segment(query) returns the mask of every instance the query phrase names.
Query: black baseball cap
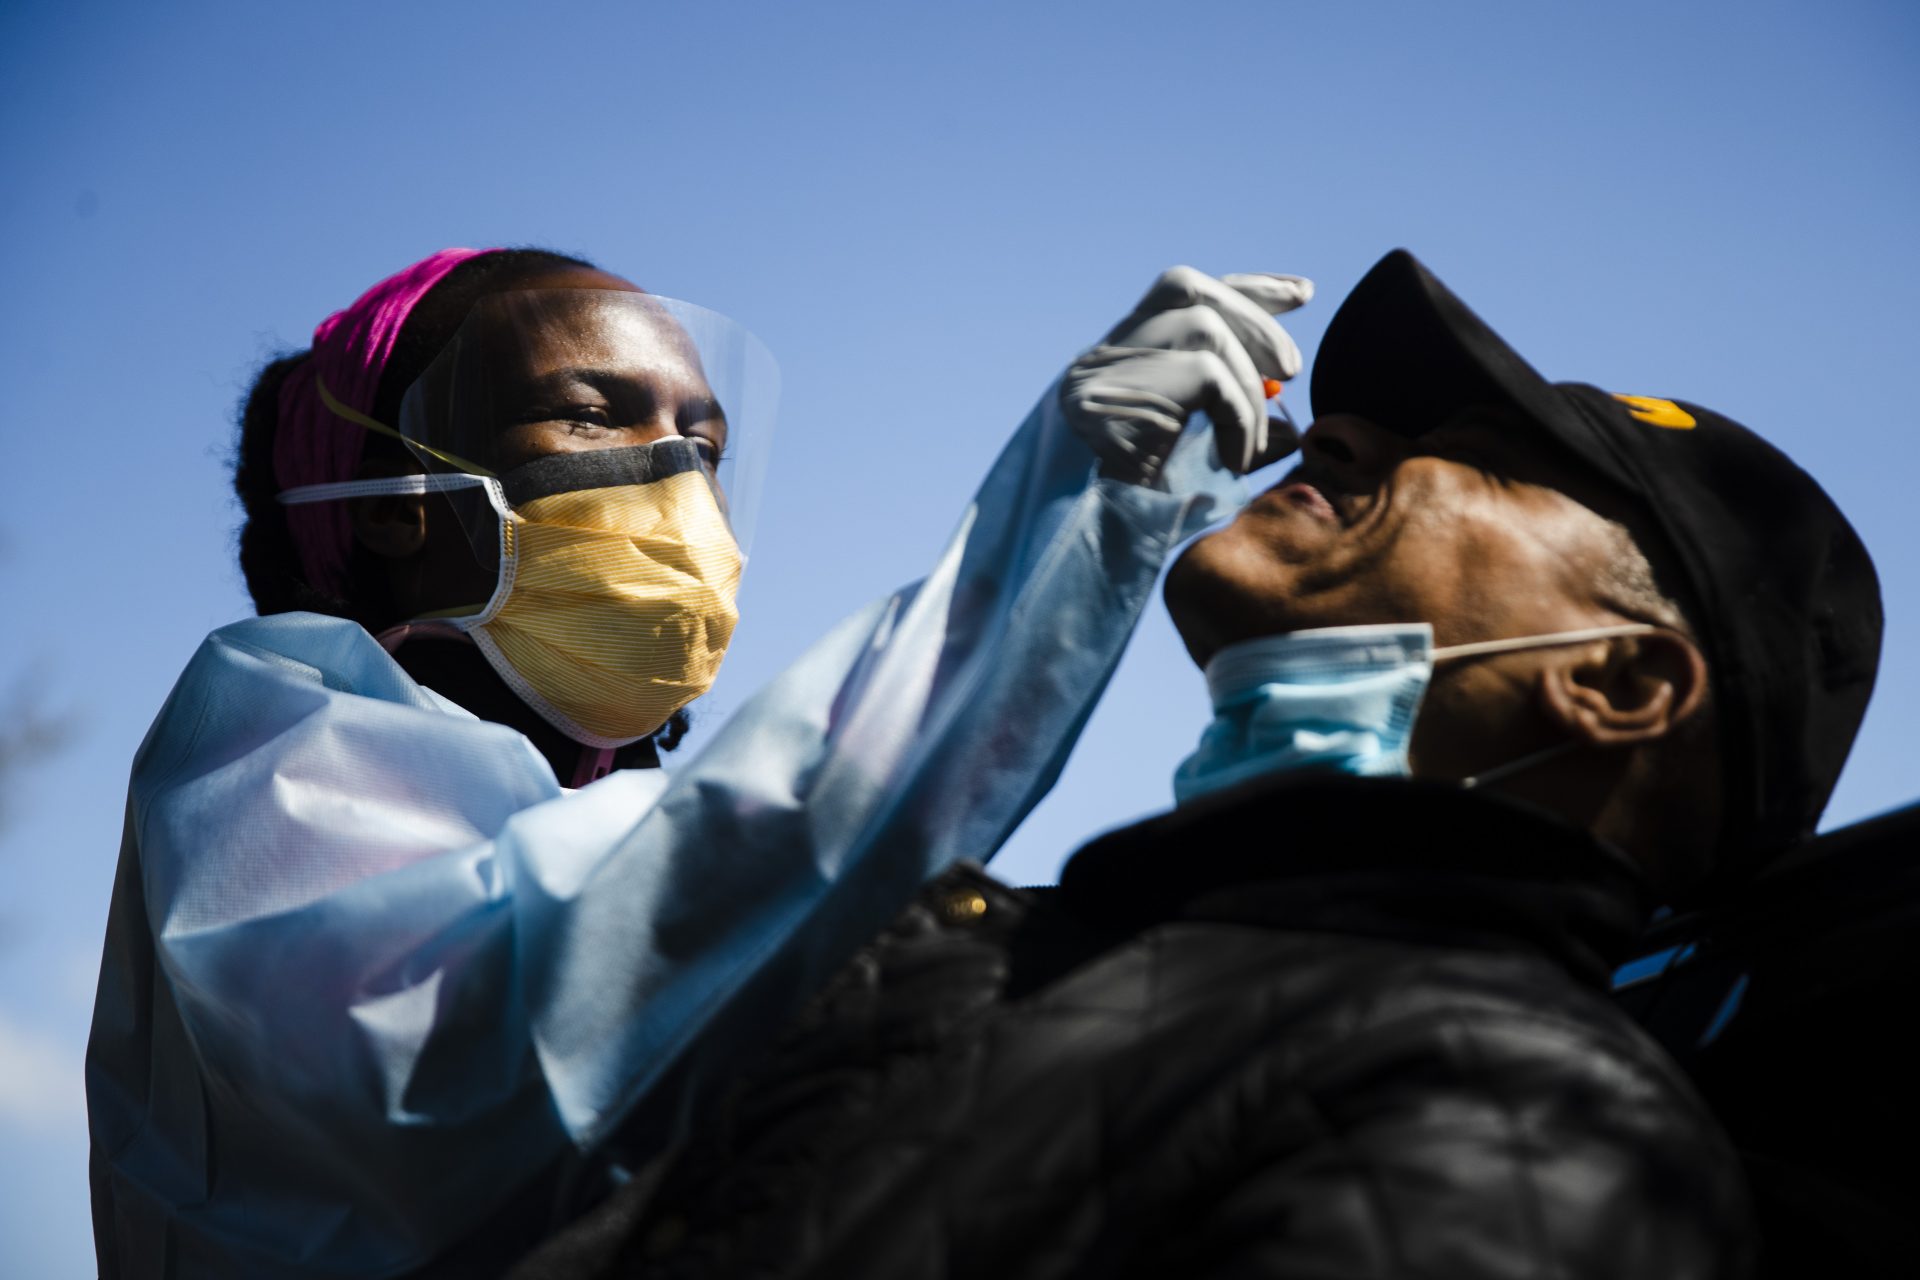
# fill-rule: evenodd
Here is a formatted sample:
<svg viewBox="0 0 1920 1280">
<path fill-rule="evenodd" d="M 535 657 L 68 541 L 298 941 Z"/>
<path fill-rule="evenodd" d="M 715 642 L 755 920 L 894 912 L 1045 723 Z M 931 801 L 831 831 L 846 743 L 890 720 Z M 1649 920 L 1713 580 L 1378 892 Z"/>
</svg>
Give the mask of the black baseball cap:
<svg viewBox="0 0 1920 1280">
<path fill-rule="evenodd" d="M 1316 414 L 1352 413 L 1404 435 L 1418 435 L 1472 406 L 1506 405 L 1555 440 L 1571 458 L 1636 504 L 1664 538 L 1688 614 L 1709 663 L 1721 755 L 1725 826 L 1719 860 L 1723 877 L 1748 872 L 1812 831 L 1837 779 L 1868 702 L 1878 664 L 1883 618 L 1877 576 L 1860 538 L 1822 488 L 1784 454 L 1733 420 L 1687 401 L 1612 393 L 1588 384 L 1547 381 L 1409 252 L 1395 249 L 1369 270 L 1332 318 L 1314 362 L 1310 394 Z"/>
</svg>

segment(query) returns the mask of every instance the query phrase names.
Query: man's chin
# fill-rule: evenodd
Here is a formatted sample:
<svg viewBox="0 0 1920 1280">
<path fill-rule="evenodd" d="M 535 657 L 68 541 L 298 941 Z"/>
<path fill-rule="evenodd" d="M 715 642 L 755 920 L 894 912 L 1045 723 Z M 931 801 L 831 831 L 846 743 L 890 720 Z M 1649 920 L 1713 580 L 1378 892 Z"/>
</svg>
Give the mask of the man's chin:
<svg viewBox="0 0 1920 1280">
<path fill-rule="evenodd" d="M 1169 569 L 1162 592 L 1170 616 L 1194 662 L 1203 668 L 1216 653 L 1227 645 L 1312 624 L 1292 619 L 1287 605 L 1290 595 L 1275 578 L 1282 576 L 1270 558 L 1257 555 L 1230 527 L 1192 542 Z"/>
</svg>

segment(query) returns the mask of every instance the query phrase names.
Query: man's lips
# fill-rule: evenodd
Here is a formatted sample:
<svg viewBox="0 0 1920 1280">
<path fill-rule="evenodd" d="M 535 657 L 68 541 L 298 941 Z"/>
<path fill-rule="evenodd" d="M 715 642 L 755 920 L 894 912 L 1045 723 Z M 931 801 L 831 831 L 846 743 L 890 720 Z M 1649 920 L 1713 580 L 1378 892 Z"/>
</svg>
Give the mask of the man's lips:
<svg viewBox="0 0 1920 1280">
<path fill-rule="evenodd" d="M 1356 529 L 1384 506 L 1385 493 L 1355 493 L 1340 482 L 1337 477 L 1309 466 L 1301 466 L 1294 469 L 1277 485 L 1261 494 L 1256 501 L 1261 506 L 1279 506 L 1299 511 L 1311 519 L 1346 530 Z"/>
<path fill-rule="evenodd" d="M 1344 524 L 1341 514 L 1330 500 L 1319 488 L 1304 480 L 1291 480 L 1277 487 L 1273 492 L 1281 500 L 1329 523 Z"/>
</svg>

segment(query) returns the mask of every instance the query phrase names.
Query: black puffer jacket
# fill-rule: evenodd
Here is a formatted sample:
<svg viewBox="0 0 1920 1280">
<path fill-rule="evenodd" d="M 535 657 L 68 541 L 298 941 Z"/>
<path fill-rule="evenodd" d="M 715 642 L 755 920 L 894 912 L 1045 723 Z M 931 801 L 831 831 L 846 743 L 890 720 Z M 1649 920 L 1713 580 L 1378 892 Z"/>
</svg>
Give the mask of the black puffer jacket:
<svg viewBox="0 0 1920 1280">
<path fill-rule="evenodd" d="M 1016 892 L 967 867 L 946 876 L 852 962 L 711 1111 L 694 1139 L 522 1263 L 521 1280 L 622 1276 L 955 1277 L 1732 1277 L 1747 1273 L 1750 1230 L 1735 1160 L 1679 1073 L 1605 996 L 1607 973 L 1642 916 L 1630 869 L 1580 834 L 1546 817 L 1447 788 L 1400 781 L 1324 778 L 1238 793 L 1109 835 L 1076 855 L 1056 893 Z"/>
<path fill-rule="evenodd" d="M 1811 840 L 1712 911 L 1669 921 L 1648 940 L 1657 950 L 1618 997 L 1690 1073 L 1742 1158 L 1762 1229 L 1761 1273 L 1770 1280 L 1832 1275 L 1857 1280 L 1912 1280 L 1920 1274 L 1920 1052 L 1911 1026 L 1914 994 L 1920 987 L 1920 805 Z"/>
</svg>

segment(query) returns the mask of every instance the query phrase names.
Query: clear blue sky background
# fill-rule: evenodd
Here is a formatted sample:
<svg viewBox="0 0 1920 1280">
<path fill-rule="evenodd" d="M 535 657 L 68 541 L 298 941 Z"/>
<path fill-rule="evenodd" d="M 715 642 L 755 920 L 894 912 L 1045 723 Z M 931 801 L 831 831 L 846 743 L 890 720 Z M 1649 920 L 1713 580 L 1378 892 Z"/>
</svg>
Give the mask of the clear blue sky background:
<svg viewBox="0 0 1920 1280">
<path fill-rule="evenodd" d="M 1333 305 L 1385 249 L 1411 246 L 1547 374 L 1708 403 L 1758 428 L 1809 466 L 1852 515 L 1881 566 L 1889 616 L 1883 684 L 1829 820 L 1849 821 L 1920 792 L 1911 727 L 1920 710 L 1914 353 L 1920 334 L 1920 11 L 1908 3 L 1461 3 L 747 4 L 117 4 L 14 0 L 0 8 L 0 377 L 7 481 L 0 507 L 0 687 L 71 730 L 67 745 L 0 798 L 0 1275 L 37 1278 L 91 1275 L 80 1066 L 129 758 L 176 673 L 205 632 L 249 610 L 231 554 L 237 514 L 226 490 L 232 411 L 255 366 L 386 272 L 446 244 L 536 243 L 583 253 L 655 290 L 728 312 L 759 333 L 782 362 L 785 390 L 737 651 L 703 721 L 708 727 L 837 617 L 924 568 L 1002 440 L 1065 361 L 1104 330 L 1166 264 L 1312 275 L 1323 299 L 1290 325 L 1310 356 Z M 1043 879 L 1084 835 L 1164 804 L 1169 771 L 1205 720 L 1203 688 L 1156 609 L 1053 795 L 1017 835 L 999 868 L 1013 879 Z"/>
</svg>

